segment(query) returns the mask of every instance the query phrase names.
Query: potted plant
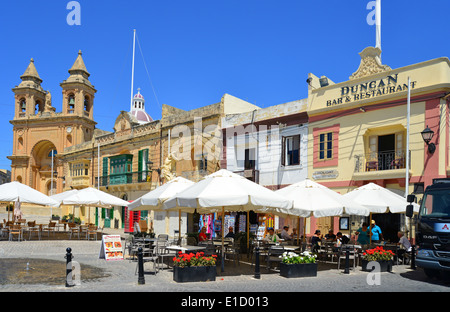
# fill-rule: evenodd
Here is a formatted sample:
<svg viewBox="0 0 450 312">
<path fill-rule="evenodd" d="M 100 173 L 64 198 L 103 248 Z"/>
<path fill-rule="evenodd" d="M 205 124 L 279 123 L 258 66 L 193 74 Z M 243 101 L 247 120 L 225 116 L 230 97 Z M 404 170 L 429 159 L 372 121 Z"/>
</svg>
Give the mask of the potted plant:
<svg viewBox="0 0 450 312">
<path fill-rule="evenodd" d="M 60 220 L 60 216 L 58 215 L 56 215 L 52 214 L 52 220 Z"/>
<path fill-rule="evenodd" d="M 177 256 L 173 258 L 173 277 L 174 281 L 179 282 L 190 282 L 211 281 L 215 281 L 216 277 L 216 255 L 209 256 L 205 256 L 203 252 L 191 253 L 187 254 L 180 251 Z"/>
<path fill-rule="evenodd" d="M 391 250 L 385 250 L 380 246 L 370 249 L 369 249 L 364 252 L 362 258 L 362 271 L 371 271 L 375 269 L 370 266 L 368 268 L 368 264 L 373 261 L 377 262 L 380 266 L 380 272 L 391 272 L 392 268 L 392 261 L 394 254 Z"/>
<path fill-rule="evenodd" d="M 297 254 L 293 252 L 284 252 L 282 256 L 279 256 L 283 259 L 280 264 L 280 275 L 284 277 L 290 278 L 299 277 L 313 277 L 317 276 L 317 265 L 316 261 L 317 255 L 306 251 L 300 254 Z"/>
</svg>

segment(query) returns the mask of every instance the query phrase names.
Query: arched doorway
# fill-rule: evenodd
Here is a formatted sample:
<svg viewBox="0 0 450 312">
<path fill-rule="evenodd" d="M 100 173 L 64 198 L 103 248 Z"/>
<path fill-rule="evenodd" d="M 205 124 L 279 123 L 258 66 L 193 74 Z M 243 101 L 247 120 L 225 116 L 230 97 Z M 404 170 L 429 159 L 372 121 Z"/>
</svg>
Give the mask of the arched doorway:
<svg viewBox="0 0 450 312">
<path fill-rule="evenodd" d="M 58 187 L 58 181 L 56 172 L 58 167 L 56 159 L 57 155 L 57 151 L 55 146 L 52 142 L 47 140 L 44 140 L 37 143 L 33 148 L 31 154 L 31 184 L 30 186 L 43 193 L 48 195 L 55 194 Z M 52 177 L 52 167 L 53 169 L 53 180 Z"/>
</svg>

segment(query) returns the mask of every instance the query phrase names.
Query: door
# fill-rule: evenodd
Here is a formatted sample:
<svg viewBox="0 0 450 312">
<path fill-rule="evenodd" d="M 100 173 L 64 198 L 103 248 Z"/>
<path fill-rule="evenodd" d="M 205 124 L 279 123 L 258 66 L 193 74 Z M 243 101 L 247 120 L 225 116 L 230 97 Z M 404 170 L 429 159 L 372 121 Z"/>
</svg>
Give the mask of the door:
<svg viewBox="0 0 450 312">
<path fill-rule="evenodd" d="M 329 231 L 330 229 L 334 229 L 334 217 L 322 217 L 316 219 L 316 227 L 319 231 L 320 229 L 321 235 L 325 236 Z M 315 230 L 311 231 L 314 233 Z"/>
<path fill-rule="evenodd" d="M 392 163 L 395 159 L 395 134 L 390 134 L 388 135 L 378 136 L 378 162 L 379 170 L 386 170 L 391 169 L 391 165 Z"/>
</svg>

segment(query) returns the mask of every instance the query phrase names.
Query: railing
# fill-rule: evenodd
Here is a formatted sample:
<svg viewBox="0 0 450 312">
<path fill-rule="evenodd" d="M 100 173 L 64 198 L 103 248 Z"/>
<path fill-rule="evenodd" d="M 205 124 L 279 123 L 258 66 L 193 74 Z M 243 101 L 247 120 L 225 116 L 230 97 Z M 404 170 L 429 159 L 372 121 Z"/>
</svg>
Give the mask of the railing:
<svg viewBox="0 0 450 312">
<path fill-rule="evenodd" d="M 361 155 L 355 155 L 355 172 L 381 171 L 385 170 L 406 169 L 406 154 L 404 149 L 399 151 L 391 151 L 377 152 L 369 153 Z M 410 168 L 410 162 L 408 167 Z"/>
<path fill-rule="evenodd" d="M 259 170 L 251 169 L 247 169 L 247 170 L 239 171 L 235 171 L 233 172 L 248 179 L 256 183 L 259 183 Z"/>
<path fill-rule="evenodd" d="M 105 186 L 125 184 L 131 184 L 140 183 L 151 182 L 152 176 L 152 171 L 140 171 L 140 172 L 113 174 L 106 176 L 100 176 L 100 186 Z M 95 186 L 98 187 L 98 182 L 99 178 L 97 176 L 95 179 Z"/>
</svg>

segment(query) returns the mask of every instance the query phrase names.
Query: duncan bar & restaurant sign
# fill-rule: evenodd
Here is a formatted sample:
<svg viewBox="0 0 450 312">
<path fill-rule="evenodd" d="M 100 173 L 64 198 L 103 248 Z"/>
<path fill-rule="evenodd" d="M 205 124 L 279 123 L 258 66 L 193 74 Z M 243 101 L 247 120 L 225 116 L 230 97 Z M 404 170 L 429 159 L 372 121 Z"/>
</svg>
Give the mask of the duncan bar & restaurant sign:
<svg viewBox="0 0 450 312">
<path fill-rule="evenodd" d="M 366 99 L 374 98 L 379 96 L 391 94 L 409 90 L 407 82 L 402 84 L 398 82 L 398 74 L 394 75 L 389 75 L 384 78 L 354 85 L 350 86 L 341 87 L 341 96 L 338 98 L 332 100 L 328 100 L 326 105 L 327 107 Z M 411 81 L 411 89 L 414 89 L 418 81 Z"/>
</svg>

